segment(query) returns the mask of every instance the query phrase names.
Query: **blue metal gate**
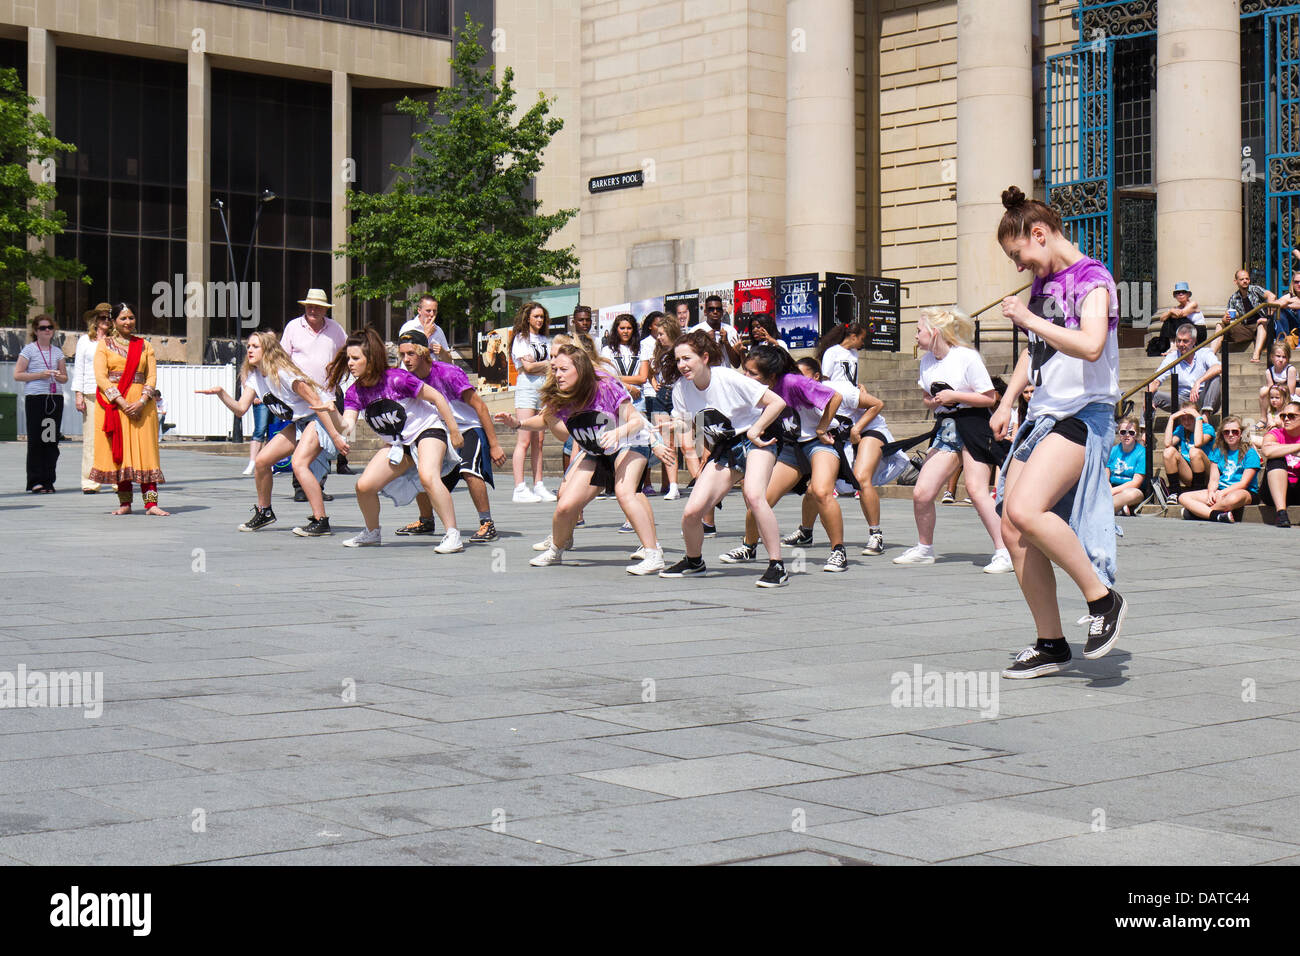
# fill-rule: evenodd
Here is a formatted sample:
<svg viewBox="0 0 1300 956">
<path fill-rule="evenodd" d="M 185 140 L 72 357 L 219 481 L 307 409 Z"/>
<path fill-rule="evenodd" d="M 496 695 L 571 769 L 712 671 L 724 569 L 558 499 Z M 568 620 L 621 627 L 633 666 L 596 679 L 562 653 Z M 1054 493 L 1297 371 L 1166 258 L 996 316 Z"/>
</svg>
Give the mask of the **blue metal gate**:
<svg viewBox="0 0 1300 956">
<path fill-rule="evenodd" d="M 1044 172 L 1050 204 L 1060 212 L 1074 242 L 1086 254 L 1111 266 L 1114 210 L 1113 129 L 1114 103 L 1110 80 L 1113 64 L 1113 40 L 1101 39 L 1069 52 L 1046 58 L 1046 124 L 1048 140 Z"/>
<path fill-rule="evenodd" d="M 1265 24 L 1265 61 L 1269 70 L 1266 111 L 1266 230 L 1268 245 L 1267 285 L 1279 293 L 1289 289 L 1292 269 L 1292 250 L 1300 245 L 1300 6 L 1293 6 L 1267 14 Z"/>
</svg>

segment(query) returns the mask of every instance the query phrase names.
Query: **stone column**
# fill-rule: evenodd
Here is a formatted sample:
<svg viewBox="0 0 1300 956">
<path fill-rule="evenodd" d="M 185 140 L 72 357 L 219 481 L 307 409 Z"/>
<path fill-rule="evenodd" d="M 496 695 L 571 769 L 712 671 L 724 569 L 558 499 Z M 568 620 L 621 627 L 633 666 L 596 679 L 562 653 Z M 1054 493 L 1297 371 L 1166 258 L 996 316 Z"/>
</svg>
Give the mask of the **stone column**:
<svg viewBox="0 0 1300 956">
<path fill-rule="evenodd" d="M 53 35 L 46 29 L 30 28 L 27 37 L 28 67 L 27 93 L 36 100 L 33 109 L 47 117 L 52 127 L 55 121 L 56 49 Z M 32 293 L 36 301 L 31 308 L 29 318 L 46 311 L 53 315 L 55 299 L 55 280 L 31 282 Z M 49 182 L 56 169 L 51 164 L 39 162 L 29 163 L 29 174 L 35 182 Z M 55 252 L 55 236 L 28 237 L 28 249 L 34 252 L 44 250 L 52 256 Z M 80 330 L 80 312 L 74 302 L 69 304 L 70 313 L 62 318 L 65 327 Z M 58 163 L 58 156 L 52 158 Z"/>
<path fill-rule="evenodd" d="M 856 175 L 855 28 L 853 4 L 842 0 L 789 0 L 787 7 L 786 199 L 785 218 L 786 269 L 793 272 L 853 271 L 856 263 Z"/>
<path fill-rule="evenodd" d="M 971 313 L 1028 281 L 1015 270 L 996 241 L 996 231 L 1002 215 L 1001 192 L 1012 184 L 1034 196 L 1032 144 L 1033 135 L 1032 0 L 958 0 L 956 154 L 947 166 L 941 161 L 937 181 L 956 184 L 957 222 L 957 306 Z M 996 308 L 983 316 L 999 329 L 1008 325 Z"/>
<path fill-rule="evenodd" d="M 355 163 L 351 151 L 352 104 L 349 77 L 346 72 L 334 71 L 332 77 L 331 132 L 331 241 L 333 249 L 338 249 L 346 242 L 348 219 L 346 208 L 347 189 L 355 179 Z M 349 261 L 345 258 L 331 258 L 331 289 L 329 293 L 334 306 L 330 314 L 346 329 L 350 329 L 349 298 L 338 291 L 349 276 Z"/>
<path fill-rule="evenodd" d="M 186 363 L 202 364 L 211 321 L 206 313 L 207 304 L 206 285 L 209 278 L 211 200 L 211 64 L 206 53 L 190 50 L 188 55 L 186 173 L 187 179 L 186 202 L 186 284 L 197 283 L 204 293 L 201 297 L 202 305 L 193 316 L 187 309 L 186 326 Z"/>
<path fill-rule="evenodd" d="M 1177 281 L 1187 281 L 1203 307 L 1222 304 L 1232 273 L 1242 262 L 1241 102 L 1240 97 L 1240 27 L 1238 2 L 1223 0 L 1164 0 L 1158 20 L 1155 148 L 1157 273 L 1156 304 L 1173 304 L 1171 290 Z M 1289 275 L 1277 283 L 1285 289 Z"/>
</svg>

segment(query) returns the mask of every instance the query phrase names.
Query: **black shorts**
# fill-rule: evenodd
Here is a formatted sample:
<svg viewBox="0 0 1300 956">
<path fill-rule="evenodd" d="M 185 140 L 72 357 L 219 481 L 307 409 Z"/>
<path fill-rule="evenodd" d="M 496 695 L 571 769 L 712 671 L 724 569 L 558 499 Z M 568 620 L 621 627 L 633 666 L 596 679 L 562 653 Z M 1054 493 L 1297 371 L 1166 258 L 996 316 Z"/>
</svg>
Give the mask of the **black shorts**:
<svg viewBox="0 0 1300 956">
<path fill-rule="evenodd" d="M 1287 506 L 1300 504 L 1300 482 L 1292 482 L 1288 481 L 1286 502 Z M 1270 473 L 1276 471 L 1287 472 L 1286 459 L 1283 457 L 1266 460 L 1265 469 L 1266 476 Z M 1270 494 L 1270 503 L 1272 503 Z"/>
<path fill-rule="evenodd" d="M 870 429 L 862 432 L 862 439 L 873 438 L 877 440 L 883 445 L 888 444 L 890 440 L 882 433 L 875 429 Z"/>
<path fill-rule="evenodd" d="M 463 442 L 462 447 L 456 451 L 461 459 L 459 470 L 463 475 L 474 475 L 495 488 L 490 455 L 485 433 L 481 427 L 467 427 L 462 430 Z"/>
<path fill-rule="evenodd" d="M 1086 424 L 1078 418 L 1070 417 L 1057 421 L 1050 433 L 1059 435 L 1080 446 L 1086 447 L 1088 433 Z"/>
<path fill-rule="evenodd" d="M 426 438 L 433 438 L 448 444 L 447 434 L 443 428 L 431 427 L 422 431 L 410 445 L 402 445 L 405 454 L 410 455 L 411 449 L 418 446 L 420 442 Z"/>
</svg>

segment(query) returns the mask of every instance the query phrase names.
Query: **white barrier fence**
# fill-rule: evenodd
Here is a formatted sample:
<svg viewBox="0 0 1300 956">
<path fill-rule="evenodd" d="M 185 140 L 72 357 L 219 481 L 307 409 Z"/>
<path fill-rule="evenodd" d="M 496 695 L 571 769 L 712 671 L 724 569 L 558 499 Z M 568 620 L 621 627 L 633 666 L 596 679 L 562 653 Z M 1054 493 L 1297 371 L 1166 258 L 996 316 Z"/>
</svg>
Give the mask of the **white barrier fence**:
<svg viewBox="0 0 1300 956">
<path fill-rule="evenodd" d="M 163 364 L 158 366 L 156 385 L 160 392 L 165 413 L 164 420 L 177 426 L 167 433 L 169 437 L 180 437 L 229 439 L 232 435 L 234 415 L 214 396 L 196 395 L 195 389 L 222 386 L 232 395 L 237 395 L 235 380 L 237 370 L 235 366 L 196 366 Z M 0 392 L 12 392 L 18 395 L 18 434 L 26 435 L 25 404 L 22 384 L 14 380 L 14 362 L 0 363 Z M 81 416 L 76 410 L 70 385 L 59 386 L 64 398 L 64 409 L 60 428 L 64 435 L 80 436 L 82 427 Z M 243 435 L 246 439 L 254 427 L 251 410 L 242 420 Z"/>
</svg>

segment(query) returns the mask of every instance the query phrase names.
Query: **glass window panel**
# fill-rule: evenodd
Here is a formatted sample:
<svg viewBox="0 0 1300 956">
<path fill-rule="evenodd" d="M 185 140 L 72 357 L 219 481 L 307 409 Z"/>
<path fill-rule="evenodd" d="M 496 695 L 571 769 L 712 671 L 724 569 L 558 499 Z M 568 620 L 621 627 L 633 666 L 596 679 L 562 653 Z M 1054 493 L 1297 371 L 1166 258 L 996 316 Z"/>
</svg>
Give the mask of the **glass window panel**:
<svg viewBox="0 0 1300 956">
<path fill-rule="evenodd" d="M 333 18 L 346 19 L 348 16 L 348 5 L 347 0 L 321 0 L 321 11 L 322 15 Z"/>
<path fill-rule="evenodd" d="M 449 0 L 427 0 L 427 33 L 445 36 L 450 36 L 450 25 L 451 13 Z"/>
<path fill-rule="evenodd" d="M 142 292 L 139 283 L 139 273 L 138 238 L 133 237 L 110 237 L 108 244 L 108 266 L 109 286 L 113 291 L 110 301 L 128 300 L 137 304 L 137 317 L 144 326 L 138 330 L 147 333 L 153 331 L 145 319 L 147 312 L 141 314 L 139 304 Z"/>
<path fill-rule="evenodd" d="M 247 135 L 243 135 L 241 128 L 243 120 L 237 119 L 230 132 L 229 143 L 230 187 L 234 191 L 253 192 L 258 188 L 256 144 Z M 231 103 L 232 113 L 236 117 L 247 117 L 252 114 L 255 104 L 249 100 L 237 99 Z"/>
<path fill-rule="evenodd" d="M 365 23 L 373 23 L 375 20 L 375 0 L 350 0 L 350 19 L 356 22 Z"/>
<path fill-rule="evenodd" d="M 319 250 L 327 250 L 332 248 L 331 237 L 331 208 L 329 202 L 315 202 L 313 206 L 313 239 L 312 248 Z"/>
<path fill-rule="evenodd" d="M 148 309 L 157 298 L 154 287 L 158 283 L 166 283 L 169 291 L 173 280 L 173 274 L 170 267 L 169 241 L 144 238 L 140 243 L 140 263 L 142 308 Z M 170 296 L 172 292 L 163 293 Z"/>
<path fill-rule="evenodd" d="M 286 143 L 284 134 L 285 108 L 279 103 L 264 101 L 259 106 L 257 121 L 257 155 L 259 163 L 258 191 L 269 186 L 275 192 L 280 192 L 280 184 L 286 181 L 285 162 L 290 145 Z"/>
<path fill-rule="evenodd" d="M 79 135 L 74 141 L 78 147 L 79 166 L 85 175 L 105 177 L 109 175 L 110 170 L 109 157 L 110 99 L 108 86 L 98 82 L 88 82 L 83 85 L 83 108 L 80 118 Z"/>
<path fill-rule="evenodd" d="M 425 0 L 403 0 L 402 27 L 407 30 L 422 32 L 425 30 Z"/>
<path fill-rule="evenodd" d="M 140 189 L 135 183 L 123 182 L 115 182 L 110 185 L 110 232 L 115 233 L 138 233 L 140 226 Z"/>
<path fill-rule="evenodd" d="M 254 281 L 259 282 L 260 324 L 264 327 L 274 329 L 282 329 L 286 318 L 294 318 L 301 312 L 296 303 L 288 305 L 292 300 L 285 296 L 283 273 L 283 251 L 259 249 L 255 258 Z M 305 290 L 292 298 L 296 300 L 305 294 Z M 295 310 L 287 313 L 285 308 L 291 308 Z"/>
<path fill-rule="evenodd" d="M 284 243 L 284 232 L 285 200 L 281 197 L 264 205 L 257 235 L 257 244 L 261 247 L 282 247 Z"/>
<path fill-rule="evenodd" d="M 171 214 L 170 206 L 171 190 L 163 186 L 143 185 L 140 189 L 140 230 L 142 234 L 165 238 L 169 235 Z"/>
<path fill-rule="evenodd" d="M 285 243 L 286 247 L 302 249 L 310 247 L 312 235 L 311 228 L 311 203 L 305 200 L 297 199 L 286 200 L 285 229 Z"/>
<path fill-rule="evenodd" d="M 287 308 L 289 302 L 293 302 L 291 317 L 301 314 L 301 307 L 296 305 L 296 300 L 301 299 L 308 288 L 320 288 L 328 290 L 330 285 L 330 278 L 328 274 L 321 276 L 314 274 L 311 253 L 304 251 L 288 250 L 285 254 L 285 299 Z"/>
<path fill-rule="evenodd" d="M 112 297 L 108 282 L 108 240 L 106 234 L 88 235 L 83 233 L 79 238 L 77 258 L 86 269 L 86 273 L 92 280 L 92 284 L 88 287 L 94 302 L 111 301 Z"/>
<path fill-rule="evenodd" d="M 172 180 L 170 140 L 174 134 L 184 139 L 185 131 L 183 121 L 178 129 L 172 125 L 174 119 L 171 113 L 171 97 L 168 90 L 152 86 L 147 86 L 141 89 L 142 109 L 145 120 L 145 129 L 139 152 L 140 159 L 139 168 L 141 181 L 161 185 L 170 184 Z"/>
<path fill-rule="evenodd" d="M 380 25 L 401 27 L 401 0 L 376 0 L 376 13 L 375 22 Z"/>
<path fill-rule="evenodd" d="M 139 97 L 141 89 L 137 86 L 120 83 L 114 83 L 112 89 L 111 161 L 112 177 L 137 179 L 139 175 L 139 165 L 141 130 Z"/>
<path fill-rule="evenodd" d="M 172 188 L 170 192 L 170 204 L 171 214 L 170 237 L 174 239 L 184 239 L 187 234 L 187 208 L 186 191 L 182 188 Z"/>
<path fill-rule="evenodd" d="M 293 0 L 293 7 L 295 11 L 308 14 L 319 14 L 321 11 L 321 0 Z"/>
<path fill-rule="evenodd" d="M 56 210 L 67 214 L 67 230 L 73 230 L 78 228 L 78 219 L 79 213 L 77 208 L 78 190 L 79 181 L 75 178 L 65 176 L 59 179 L 56 185 L 58 190 L 55 206 Z"/>
<path fill-rule="evenodd" d="M 108 182 L 96 178 L 95 180 L 82 180 L 80 187 L 80 221 L 77 228 L 85 231 L 106 232 L 108 228 Z"/>
</svg>

